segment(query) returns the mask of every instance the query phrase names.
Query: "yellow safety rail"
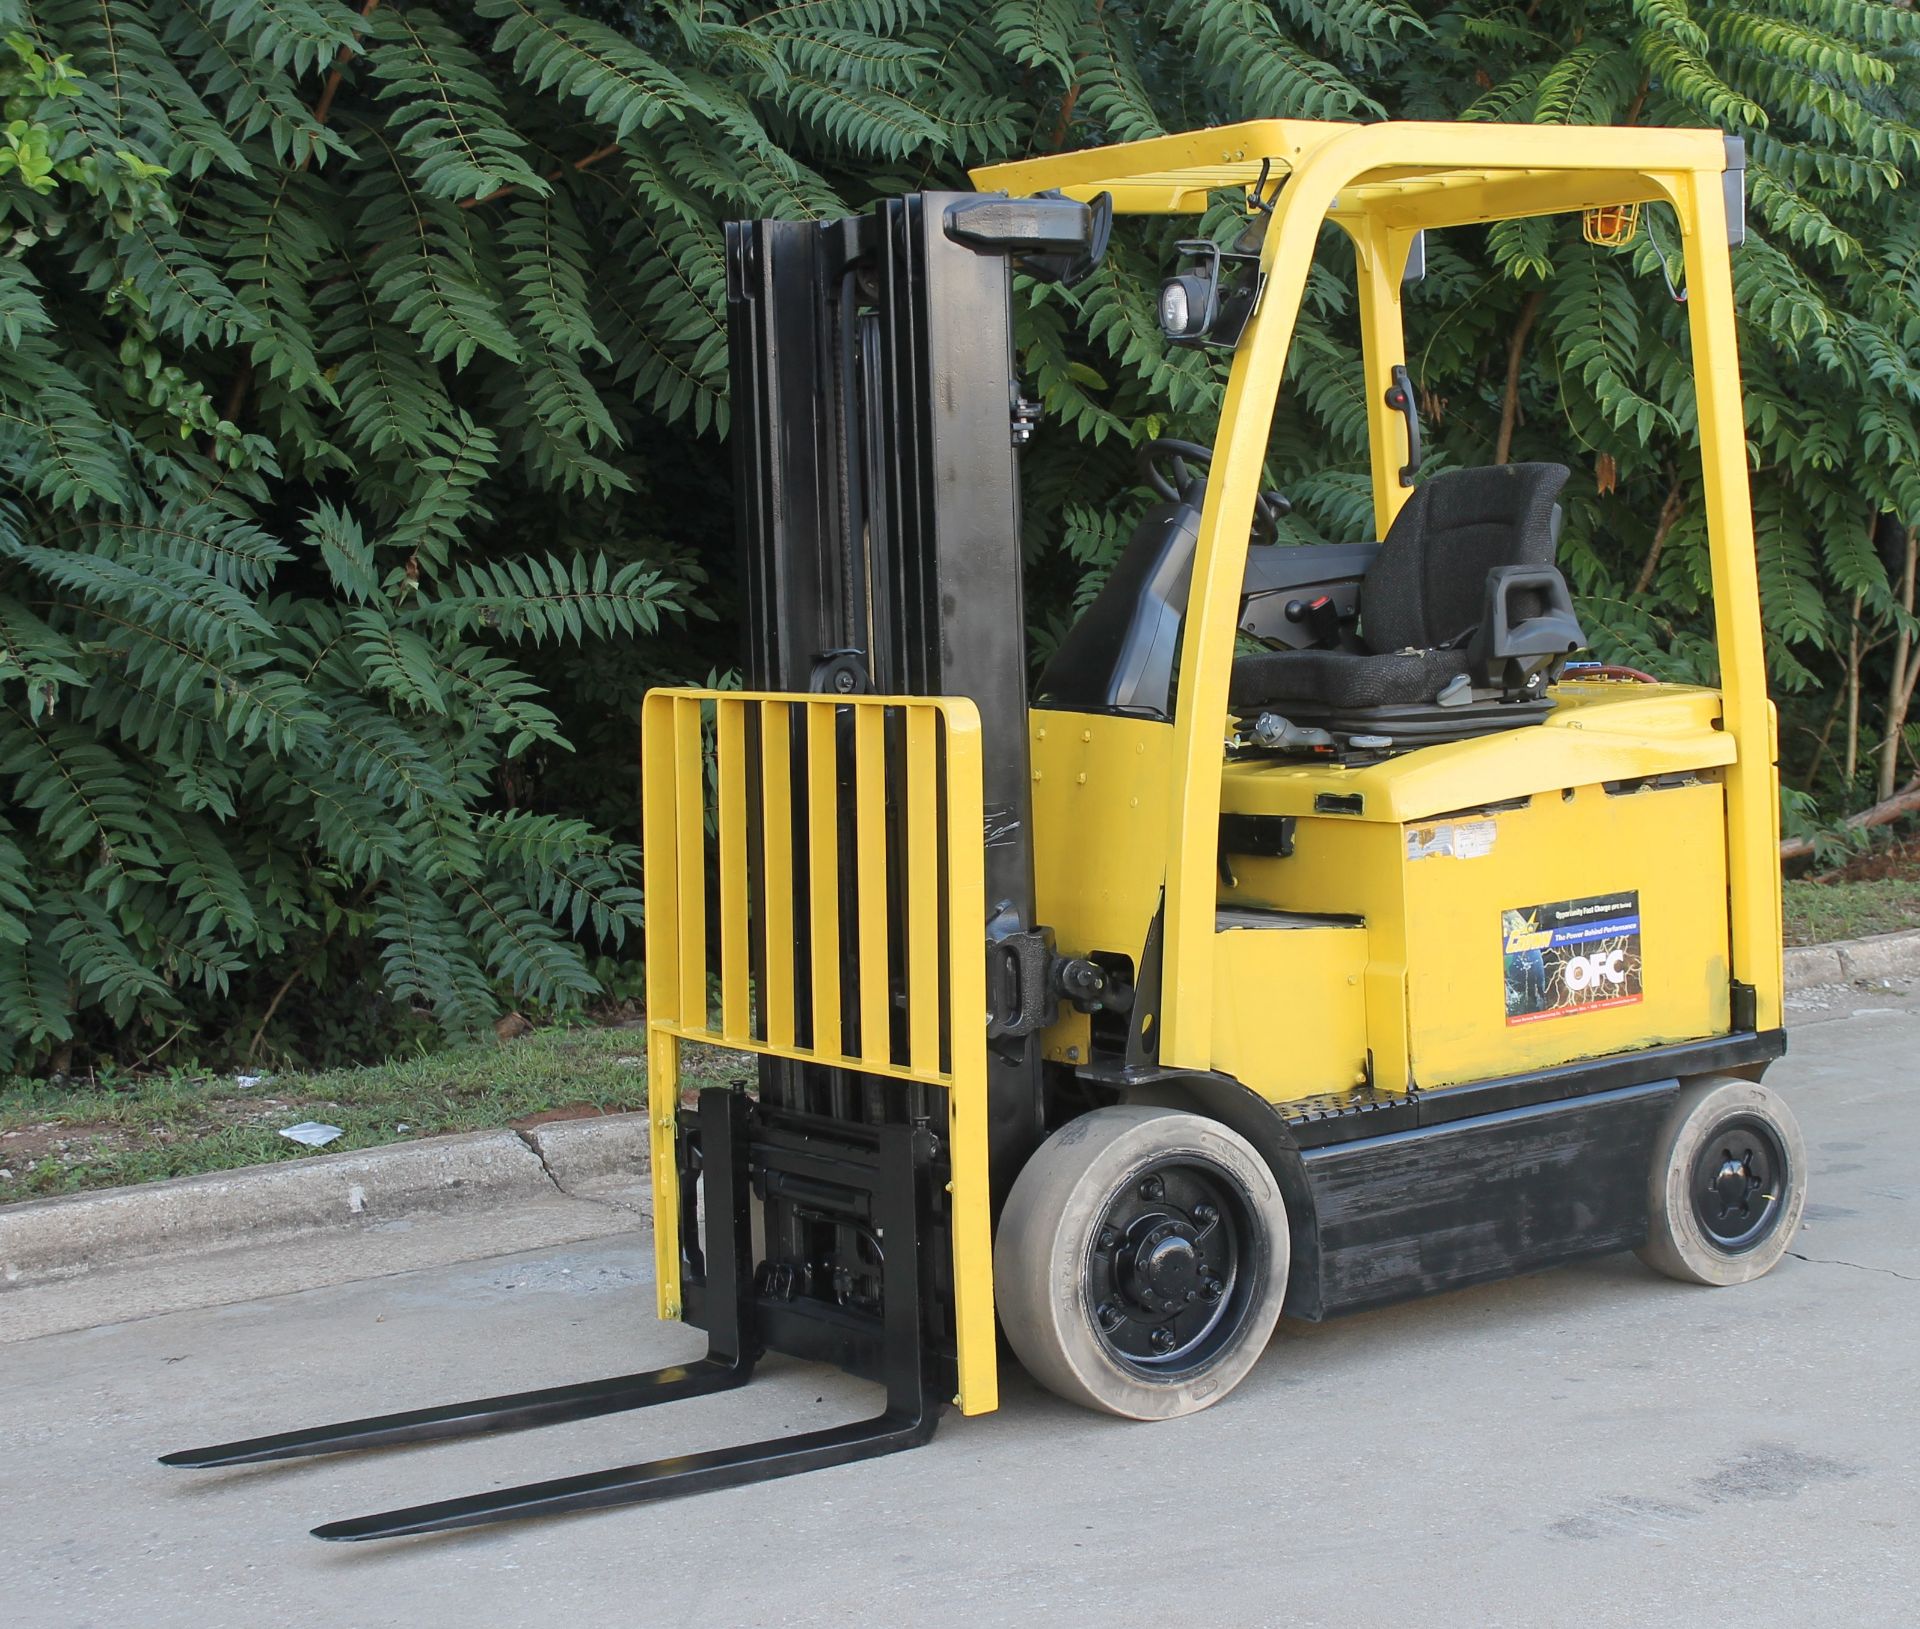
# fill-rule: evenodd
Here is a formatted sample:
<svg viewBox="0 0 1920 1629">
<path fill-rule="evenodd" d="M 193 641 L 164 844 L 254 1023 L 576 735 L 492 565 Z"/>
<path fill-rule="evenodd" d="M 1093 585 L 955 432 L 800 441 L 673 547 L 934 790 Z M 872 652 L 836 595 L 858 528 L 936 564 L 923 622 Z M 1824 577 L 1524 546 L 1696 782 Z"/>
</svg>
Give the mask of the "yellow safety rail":
<svg viewBox="0 0 1920 1629">
<path fill-rule="evenodd" d="M 969 1415 L 997 1405 L 988 1187 L 982 774 L 979 715 L 967 699 L 750 693 L 674 688 L 644 698 L 642 744 L 648 1043 L 656 1266 L 661 1317 L 680 1316 L 680 1199 L 674 1146 L 682 1042 L 695 1041 L 946 1090 L 960 1406 Z M 904 1016 L 894 1010 L 894 974 L 906 995 Z"/>
</svg>

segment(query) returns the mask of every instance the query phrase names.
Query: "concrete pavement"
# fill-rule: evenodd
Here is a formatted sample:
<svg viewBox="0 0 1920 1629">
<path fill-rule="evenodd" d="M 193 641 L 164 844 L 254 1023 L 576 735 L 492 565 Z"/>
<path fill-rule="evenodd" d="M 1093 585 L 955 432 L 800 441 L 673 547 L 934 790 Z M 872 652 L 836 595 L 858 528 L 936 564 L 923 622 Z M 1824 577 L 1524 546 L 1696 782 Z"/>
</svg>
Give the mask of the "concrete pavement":
<svg viewBox="0 0 1920 1629">
<path fill-rule="evenodd" d="M 699 1337 L 653 1321 L 644 1235 L 555 1243 L 573 1223 L 528 1213 L 530 1252 L 436 1266 L 426 1237 L 390 1276 L 0 1344 L 0 1620 L 13 1629 L 436 1626 L 1026 1625 L 1652 1626 L 1734 1621 L 1863 1629 L 1920 1621 L 1920 1401 L 1919 999 L 1842 989 L 1801 995 L 1792 1053 L 1774 1074 L 1801 1114 L 1816 1166 L 1798 1255 L 1755 1286 L 1712 1292 L 1666 1282 L 1625 1256 L 1280 1335 L 1248 1382 L 1223 1405 L 1187 1421 L 1136 1427 L 1057 1404 L 1010 1370 L 999 1415 L 946 1423 L 931 1446 L 886 1460 L 660 1507 L 364 1548 L 319 1545 L 305 1530 L 321 1519 L 858 1417 L 873 1394 L 825 1371 L 781 1362 L 744 1393 L 516 1436 L 328 1462 L 186 1474 L 153 1464 L 166 1449 L 360 1413 L 625 1371 L 694 1355 Z M 0 1320 L 57 1293 L 71 1322 L 88 1280 L 0 1296 Z"/>
</svg>

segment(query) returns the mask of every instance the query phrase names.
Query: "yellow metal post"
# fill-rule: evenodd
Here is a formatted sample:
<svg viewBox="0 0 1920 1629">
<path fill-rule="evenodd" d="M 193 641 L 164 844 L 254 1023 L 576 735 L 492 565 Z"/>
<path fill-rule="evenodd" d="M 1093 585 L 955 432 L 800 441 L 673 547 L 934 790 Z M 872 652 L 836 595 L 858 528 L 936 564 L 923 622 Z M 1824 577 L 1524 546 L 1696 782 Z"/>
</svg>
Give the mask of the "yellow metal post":
<svg viewBox="0 0 1920 1629">
<path fill-rule="evenodd" d="M 722 1033 L 734 1044 L 747 1039 L 749 1018 L 747 879 L 749 875 L 746 816 L 746 703 L 722 697 L 716 704 L 717 794 L 717 853 L 719 880 Z"/>
<path fill-rule="evenodd" d="M 1783 987 L 1777 773 L 1772 718 L 1768 699 L 1726 214 L 1720 173 L 1694 172 L 1678 203 L 1685 249 L 1690 337 L 1693 351 L 1724 728 L 1734 739 L 1738 756 L 1725 772 L 1732 971 L 1756 991 L 1756 1028 L 1770 1030 L 1783 1022 Z"/>
<path fill-rule="evenodd" d="M 704 787 L 702 777 L 685 774 L 684 765 L 703 760 L 701 736 L 701 702 L 677 698 L 673 704 L 673 752 L 680 771 L 676 778 L 676 835 L 680 988 L 676 1005 L 682 1022 L 704 1022 L 707 1005 L 707 973 L 705 901 Z"/>
<path fill-rule="evenodd" d="M 1375 537 L 1383 539 L 1412 490 L 1399 481 L 1399 470 L 1406 462 L 1406 423 L 1399 411 L 1386 404 L 1394 366 L 1406 364 L 1402 303 L 1402 277 L 1414 233 L 1390 228 L 1371 216 L 1342 222 L 1354 243 L 1374 501 Z"/>
<path fill-rule="evenodd" d="M 653 1235 L 657 1315 L 664 1320 L 678 1319 L 681 1310 L 679 1209 L 680 1195 L 675 1141 L 678 1114 L 681 1041 L 663 1028 L 650 1028 L 647 1037 L 649 1138 L 653 1175 Z"/>
<path fill-rule="evenodd" d="M 917 1072 L 936 1073 L 940 1067 L 939 892 L 940 833 L 937 821 L 936 715 L 926 710 L 910 710 L 906 722 L 907 847 L 905 855 L 909 1066 Z"/>
<path fill-rule="evenodd" d="M 872 1063 L 885 1064 L 891 1061 L 891 985 L 888 968 L 888 821 L 884 761 L 886 716 L 881 708 L 862 708 L 854 716 L 854 765 L 857 865 L 860 1057 Z"/>
<path fill-rule="evenodd" d="M 993 1308 L 993 1267 L 989 1192 L 985 959 L 982 941 L 983 916 L 976 920 L 965 906 L 949 911 L 949 955 L 951 986 L 951 1086 L 949 1090 L 949 1157 L 952 1174 L 951 1214 L 959 1404 L 964 1414 L 986 1413 L 997 1407 L 997 1352 Z M 947 840 L 950 892 L 956 901 L 985 901 L 984 850 L 979 830 L 983 797 L 980 723 L 971 703 L 950 704 L 946 716 L 948 773 Z"/>
<path fill-rule="evenodd" d="M 677 840 L 679 737 L 675 725 L 679 705 L 672 696 L 652 695 L 643 703 L 643 878 L 647 908 L 647 1107 L 655 1205 L 654 1244 L 658 1316 L 675 1320 L 680 1313 L 678 1181 L 673 1141 L 678 1102 L 679 1040 L 662 1025 L 680 1019 L 678 967 L 679 926 L 678 898 L 679 865 Z"/>
<path fill-rule="evenodd" d="M 808 854 L 812 1043 L 814 1051 L 833 1055 L 841 1049 L 839 851 L 837 811 L 837 730 L 834 704 L 815 701 L 807 703 Z"/>
<path fill-rule="evenodd" d="M 760 995 L 764 1038 L 774 1048 L 791 1047 L 795 1036 L 795 967 L 798 949 L 794 935 L 791 708 L 782 703 L 769 703 L 760 710 L 761 740 L 762 843 L 767 887 L 760 904 L 765 952 Z"/>
<path fill-rule="evenodd" d="M 1210 1069 L 1214 916 L 1217 886 L 1219 794 L 1231 659 L 1253 509 L 1294 322 L 1310 268 L 1319 229 L 1345 167 L 1323 147 L 1302 163 L 1285 190 L 1262 252 L 1267 291 L 1241 342 L 1230 374 L 1198 534 L 1181 654 L 1175 727 L 1163 965 L 1174 972 L 1165 982 L 1159 1054 L 1164 1065 Z"/>
</svg>

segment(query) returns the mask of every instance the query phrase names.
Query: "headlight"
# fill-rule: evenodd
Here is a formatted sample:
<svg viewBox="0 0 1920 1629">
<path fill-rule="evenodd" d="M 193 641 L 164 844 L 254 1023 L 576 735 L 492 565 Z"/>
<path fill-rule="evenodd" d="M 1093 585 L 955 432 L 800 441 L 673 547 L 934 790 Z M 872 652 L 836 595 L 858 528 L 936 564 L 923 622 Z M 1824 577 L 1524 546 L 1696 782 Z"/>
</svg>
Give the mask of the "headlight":
<svg viewBox="0 0 1920 1629">
<path fill-rule="evenodd" d="M 1170 342 L 1191 344 L 1203 339 L 1214 319 L 1216 300 L 1216 284 L 1214 276 L 1209 272 L 1175 274 L 1163 283 L 1159 296 L 1158 317 L 1164 335 Z"/>
<path fill-rule="evenodd" d="M 1205 342 L 1219 298 L 1219 282 L 1213 266 L 1203 271 L 1181 271 L 1160 284 L 1160 330 L 1174 346 L 1192 346 Z"/>
<path fill-rule="evenodd" d="M 1190 302 L 1182 279 L 1174 278 L 1164 283 L 1160 295 L 1159 318 L 1164 333 L 1169 337 L 1179 337 L 1187 334 L 1190 317 Z"/>
</svg>

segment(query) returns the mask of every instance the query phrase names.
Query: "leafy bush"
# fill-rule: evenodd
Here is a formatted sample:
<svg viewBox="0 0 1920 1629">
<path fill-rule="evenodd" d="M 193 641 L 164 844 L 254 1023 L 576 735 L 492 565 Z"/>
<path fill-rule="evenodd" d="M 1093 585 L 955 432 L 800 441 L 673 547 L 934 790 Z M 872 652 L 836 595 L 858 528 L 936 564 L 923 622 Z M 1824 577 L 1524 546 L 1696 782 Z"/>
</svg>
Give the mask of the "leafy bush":
<svg viewBox="0 0 1920 1629">
<path fill-rule="evenodd" d="M 1803 809 L 1837 812 L 1900 760 L 1914 592 L 1899 549 L 1920 509 L 1920 222 L 1902 190 L 1915 168 L 1915 14 L 1874 0 L 1409 5 L 1401 0 L 806 0 L 780 6 L 421 0 L 0 0 L 0 470 L 0 1068 L 60 1062 L 77 1046 L 137 1058 L 165 1045 L 377 1050 L 403 1006 L 464 1033 L 510 1000 L 564 1009 L 624 974 L 640 912 L 631 845 L 633 715 L 645 683 L 731 662 L 722 222 L 747 215 L 834 215 L 911 186 L 963 186 L 966 165 L 1256 115 L 1720 124 L 1748 138 L 1756 235 L 1737 256 L 1768 628 Z M 1439 464 L 1581 452 L 1592 467 L 1569 488 L 1568 558 L 1605 650 L 1684 677 L 1709 670 L 1704 551 L 1682 321 L 1661 280 L 1673 225 L 1657 211 L 1632 250 L 1591 250 L 1566 223 L 1455 233 L 1432 245 L 1410 345 Z M 1133 223 L 1089 284 L 1022 290 L 1021 368 L 1051 412 L 1027 464 L 1027 554 L 1039 650 L 1100 580 L 1137 509 L 1131 448 L 1152 433 L 1207 435 L 1224 380 L 1215 360 L 1161 345 L 1151 310 L 1176 223 Z M 1270 462 L 1295 499 L 1294 538 L 1355 536 L 1368 524 L 1363 402 L 1341 250 L 1331 239 L 1305 312 Z"/>
</svg>

